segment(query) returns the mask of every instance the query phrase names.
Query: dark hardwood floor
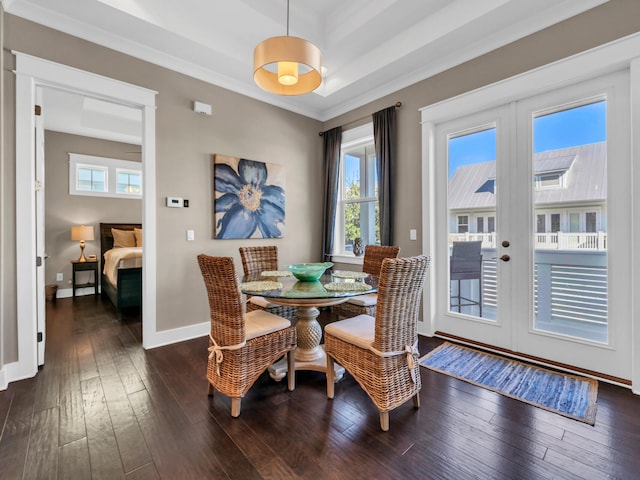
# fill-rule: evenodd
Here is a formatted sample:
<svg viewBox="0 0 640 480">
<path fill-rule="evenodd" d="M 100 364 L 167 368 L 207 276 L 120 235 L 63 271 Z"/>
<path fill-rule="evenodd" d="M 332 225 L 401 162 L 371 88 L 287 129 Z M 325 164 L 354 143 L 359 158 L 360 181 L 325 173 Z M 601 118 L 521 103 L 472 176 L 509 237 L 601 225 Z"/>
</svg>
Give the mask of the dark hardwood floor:
<svg viewBox="0 0 640 480">
<path fill-rule="evenodd" d="M 377 409 L 348 374 L 336 387 L 335 400 L 326 400 L 325 375 L 315 372 L 298 372 L 296 390 L 288 393 L 285 382 L 275 383 L 265 373 L 242 402 L 242 413 L 236 420 L 230 416 L 230 399 L 218 394 L 208 398 L 205 376 L 207 337 L 146 351 L 140 347 L 141 326 L 136 314 L 118 319 L 108 304 L 91 296 L 48 303 L 46 364 L 35 378 L 11 383 L 6 391 L 0 392 L 0 479 L 166 478 L 171 479 L 284 479 L 288 478 L 333 479 L 436 479 L 638 478 L 640 470 L 640 399 L 625 389 L 600 382 L 596 425 L 592 427 L 422 368 L 421 409 L 414 410 L 411 401 L 390 413 L 390 432 L 380 431 Z M 420 351 L 422 355 L 442 342 L 436 339 L 420 338 Z"/>
</svg>

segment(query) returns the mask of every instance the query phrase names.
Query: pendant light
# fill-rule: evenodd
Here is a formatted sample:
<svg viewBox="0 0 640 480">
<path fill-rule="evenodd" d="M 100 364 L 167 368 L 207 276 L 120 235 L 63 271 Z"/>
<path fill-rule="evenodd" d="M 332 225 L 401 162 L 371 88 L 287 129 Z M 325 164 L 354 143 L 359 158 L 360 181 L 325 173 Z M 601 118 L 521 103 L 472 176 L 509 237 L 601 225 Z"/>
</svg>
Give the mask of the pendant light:
<svg viewBox="0 0 640 480">
<path fill-rule="evenodd" d="M 320 85 L 322 80 L 321 71 L 321 52 L 315 45 L 301 38 L 289 36 L 289 0 L 287 0 L 287 35 L 268 38 L 257 45 L 254 51 L 254 80 L 258 86 L 269 92 L 281 95 L 298 95 L 308 93 L 314 90 Z"/>
</svg>

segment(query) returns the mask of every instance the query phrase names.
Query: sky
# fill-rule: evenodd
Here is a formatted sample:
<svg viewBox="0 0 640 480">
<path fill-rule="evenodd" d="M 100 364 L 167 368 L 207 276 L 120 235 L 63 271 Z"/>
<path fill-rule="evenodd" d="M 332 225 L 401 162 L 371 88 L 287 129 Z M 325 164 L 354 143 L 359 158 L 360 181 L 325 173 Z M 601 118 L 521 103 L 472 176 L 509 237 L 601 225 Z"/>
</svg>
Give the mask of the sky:
<svg viewBox="0 0 640 480">
<path fill-rule="evenodd" d="M 606 101 L 600 101 L 595 103 L 535 118 L 534 123 L 534 153 L 539 152 L 598 142 L 606 140 Z M 451 139 L 449 143 L 449 178 L 458 166 L 469 164 L 495 160 L 496 142 L 495 130 L 491 129 L 476 133 Z"/>
</svg>

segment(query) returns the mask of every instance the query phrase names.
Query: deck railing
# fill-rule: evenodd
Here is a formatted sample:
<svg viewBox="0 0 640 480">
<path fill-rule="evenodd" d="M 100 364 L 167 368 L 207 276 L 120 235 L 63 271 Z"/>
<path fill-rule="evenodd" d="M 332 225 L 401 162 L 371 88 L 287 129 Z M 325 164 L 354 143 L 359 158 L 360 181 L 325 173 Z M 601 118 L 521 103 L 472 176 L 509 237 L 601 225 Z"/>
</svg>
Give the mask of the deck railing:
<svg viewBox="0 0 640 480">
<path fill-rule="evenodd" d="M 534 248 L 537 250 L 584 250 L 605 251 L 607 248 L 607 232 L 595 232 L 591 233 L 581 232 L 555 232 L 553 233 L 538 233 L 534 234 Z M 494 232 L 491 233 L 453 233 L 449 234 L 449 242 L 451 246 L 453 241 L 482 241 L 482 248 L 496 248 L 496 236 Z"/>
</svg>

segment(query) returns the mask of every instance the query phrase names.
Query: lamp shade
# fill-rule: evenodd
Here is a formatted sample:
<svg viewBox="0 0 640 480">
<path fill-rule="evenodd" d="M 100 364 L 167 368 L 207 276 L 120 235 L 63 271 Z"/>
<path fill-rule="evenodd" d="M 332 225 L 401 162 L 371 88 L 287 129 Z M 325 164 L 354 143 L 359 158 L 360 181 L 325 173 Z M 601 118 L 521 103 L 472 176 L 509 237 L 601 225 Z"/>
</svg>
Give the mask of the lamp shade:
<svg viewBox="0 0 640 480">
<path fill-rule="evenodd" d="M 80 226 L 72 226 L 71 233 L 71 240 L 77 241 L 90 240 L 90 241 L 94 240 L 94 230 L 93 226 L 88 226 L 82 225 Z"/>
<path fill-rule="evenodd" d="M 318 47 L 304 39 L 291 36 L 280 36 L 267 39 L 257 45 L 254 51 L 254 80 L 258 86 L 267 91 L 281 95 L 298 95 L 308 93 L 317 88 L 322 82 L 321 68 L 322 56 Z M 277 63 L 277 72 L 273 72 L 266 67 Z M 304 65 L 307 71 L 303 73 L 299 71 L 300 65 Z"/>
</svg>

